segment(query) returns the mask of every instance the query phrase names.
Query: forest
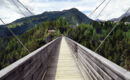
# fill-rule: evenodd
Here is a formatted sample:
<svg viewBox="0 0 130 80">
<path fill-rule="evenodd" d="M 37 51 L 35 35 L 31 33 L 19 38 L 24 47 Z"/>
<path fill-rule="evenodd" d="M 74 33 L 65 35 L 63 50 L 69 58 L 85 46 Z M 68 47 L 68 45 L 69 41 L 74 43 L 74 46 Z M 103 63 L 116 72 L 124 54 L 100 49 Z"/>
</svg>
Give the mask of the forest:
<svg viewBox="0 0 130 80">
<path fill-rule="evenodd" d="M 109 22 L 97 22 L 95 21 L 90 24 L 88 24 L 82 23 L 76 26 L 74 26 L 70 25 L 67 21 L 61 18 L 60 18 L 55 21 L 49 21 L 43 22 L 39 25 L 36 25 L 35 23 L 35 27 L 27 31 L 21 35 L 18 35 L 18 37 L 29 50 L 31 52 L 42 46 L 52 40 L 58 37 L 59 36 L 63 35 L 68 37 L 79 43 L 92 50 L 95 51 L 95 50 L 107 35 L 111 30 L 112 28 L 116 26 L 115 30 L 113 31 L 103 44 L 99 49 L 97 52 L 99 54 L 119 65 L 126 69 L 130 71 L 130 24 L 125 24 L 122 22 L 117 23 Z M 10 36 L 8 36 L 0 39 L 0 69 L 1 69 L 11 64 L 12 63 L 28 54 L 29 54 L 19 43 L 14 37 Z M 52 34 L 48 34 L 48 30 L 55 30 L 56 32 Z M 49 38 L 50 40 L 47 39 Z"/>
</svg>

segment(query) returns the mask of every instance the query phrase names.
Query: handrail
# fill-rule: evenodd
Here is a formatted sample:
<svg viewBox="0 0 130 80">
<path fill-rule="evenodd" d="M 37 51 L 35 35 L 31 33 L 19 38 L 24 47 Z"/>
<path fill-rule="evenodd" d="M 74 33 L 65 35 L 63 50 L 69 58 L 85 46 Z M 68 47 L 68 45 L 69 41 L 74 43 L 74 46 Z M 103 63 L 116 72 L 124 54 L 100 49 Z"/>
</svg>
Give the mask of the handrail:
<svg viewBox="0 0 130 80">
<path fill-rule="evenodd" d="M 126 70 L 114 63 L 107 59 L 103 57 L 91 50 L 85 47 L 69 38 L 65 37 L 67 42 L 75 55 L 76 56 L 77 56 L 79 64 L 82 64 L 82 68 L 83 67 L 85 68 L 85 72 L 86 70 L 89 74 L 90 75 L 92 76 L 89 76 L 95 80 L 96 77 L 97 80 L 101 79 L 99 80 L 114 80 L 112 79 L 117 80 L 130 80 L 130 72 Z M 88 69 L 89 67 L 89 71 Z"/>
<path fill-rule="evenodd" d="M 34 51 L 26 56 L 22 58 L 10 65 L 0 71 L 0 80 L 15 80 L 24 79 L 22 78 L 26 79 L 26 75 L 27 75 L 32 76 L 33 78 L 35 72 L 37 73 L 35 70 L 34 73 L 33 73 L 31 73 L 31 72 L 32 69 L 32 72 L 33 72 L 33 70 L 33 69 L 31 68 L 36 67 L 36 69 L 43 68 L 41 67 L 45 68 L 42 70 L 45 70 L 47 65 L 45 64 L 47 64 L 47 60 L 49 55 L 56 52 L 55 49 L 56 51 L 56 47 L 57 49 L 60 44 L 61 38 L 62 37 L 58 37 L 58 38 L 46 44 L 40 48 Z M 42 73 L 37 72 L 39 73 L 38 76 L 41 74 L 41 76 L 44 72 L 44 71 L 42 72 L 41 70 Z M 17 74 L 17 72 L 19 76 L 17 77 L 15 76 L 18 76 L 14 74 Z M 31 80 L 33 79 L 29 79 L 27 80 Z M 31 74 L 30 75 L 29 74 L 30 72 Z M 29 70 L 26 70 L 27 69 Z"/>
<path fill-rule="evenodd" d="M 65 38 L 66 40 L 69 45 L 69 46 L 72 50 L 74 55 L 77 60 L 78 65 L 81 70 L 82 73 L 85 73 L 82 75 L 86 77 L 83 78 L 88 78 L 91 80 L 130 80 L 130 72 L 126 70 L 112 62 L 96 53 L 87 48 L 72 40 L 66 37 Z M 52 41 L 40 48 L 31 53 L 17 61 L 10 65 L 0 71 L 0 80 L 20 80 L 41 80 L 43 76 L 44 73 L 46 72 L 48 64 L 48 60 L 52 53 L 55 54 L 59 48 L 60 43 L 61 41 L 61 37 L 58 38 Z"/>
</svg>

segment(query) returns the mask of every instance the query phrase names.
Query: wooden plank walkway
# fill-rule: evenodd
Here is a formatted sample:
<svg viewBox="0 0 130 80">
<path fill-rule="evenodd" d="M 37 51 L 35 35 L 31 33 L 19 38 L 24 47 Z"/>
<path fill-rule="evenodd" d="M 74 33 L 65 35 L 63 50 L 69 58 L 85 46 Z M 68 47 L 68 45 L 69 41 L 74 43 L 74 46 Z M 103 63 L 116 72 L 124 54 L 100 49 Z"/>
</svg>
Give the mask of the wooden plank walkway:
<svg viewBox="0 0 130 80">
<path fill-rule="evenodd" d="M 47 72 L 44 79 L 42 80 L 83 80 L 83 79 L 82 75 L 81 75 L 79 70 L 76 64 L 76 62 L 75 62 L 71 52 L 72 52 L 69 47 L 66 41 L 65 42 L 65 38 L 62 38 L 62 40 L 59 52 L 56 53 L 58 54 L 53 54 L 51 58 L 50 57 L 50 61 L 49 63 Z"/>
</svg>

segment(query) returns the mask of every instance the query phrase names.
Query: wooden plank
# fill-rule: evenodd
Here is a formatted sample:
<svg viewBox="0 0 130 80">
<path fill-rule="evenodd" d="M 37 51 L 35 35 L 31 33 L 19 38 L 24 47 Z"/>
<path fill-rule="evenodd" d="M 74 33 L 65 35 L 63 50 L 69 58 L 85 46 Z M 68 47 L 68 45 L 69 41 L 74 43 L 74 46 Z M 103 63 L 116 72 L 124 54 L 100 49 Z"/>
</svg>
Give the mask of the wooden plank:
<svg viewBox="0 0 130 80">
<path fill-rule="evenodd" d="M 72 52 L 68 46 L 68 45 L 65 40 L 66 39 L 62 38 L 61 46 L 60 49 L 59 54 L 54 55 L 49 59 L 51 59 L 49 65 L 48 64 L 48 69 L 44 79 L 42 80 L 83 80 L 83 77 L 81 75 L 75 62 L 72 55 Z"/>
</svg>

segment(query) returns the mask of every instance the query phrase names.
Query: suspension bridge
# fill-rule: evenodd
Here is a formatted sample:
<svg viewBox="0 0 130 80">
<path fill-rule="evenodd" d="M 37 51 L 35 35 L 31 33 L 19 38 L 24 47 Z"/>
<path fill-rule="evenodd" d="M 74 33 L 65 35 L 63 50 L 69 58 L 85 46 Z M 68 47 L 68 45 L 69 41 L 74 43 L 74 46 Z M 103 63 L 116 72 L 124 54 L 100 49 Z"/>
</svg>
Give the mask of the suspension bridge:
<svg viewBox="0 0 130 80">
<path fill-rule="evenodd" d="M 74 41 L 69 38 L 65 37 L 59 37 L 56 39 L 48 43 L 40 48 L 36 50 L 31 53 L 30 52 L 13 32 L 9 29 L 8 29 L 13 35 L 20 43 L 30 54 L 22 58 L 10 65 L 0 71 L 0 80 L 130 80 L 130 72 L 117 65 L 116 64 L 101 56 L 96 53 L 95 53 L 98 49 L 108 37 L 115 28 L 116 27 L 113 27 L 109 34 L 108 34 L 102 42 L 97 48 L 95 51 L 95 52 L 85 47 Z M 22 11 L 16 3 L 16 2 L 12 0 L 14 5 L 18 8 L 21 13 L 26 17 Z M 17 0 L 29 13 L 33 15 L 33 13 L 27 8 L 18 0 Z M 96 18 L 100 16 L 101 13 L 106 7 L 110 2 L 111 0 L 108 1 L 108 2 L 97 16 Z M 105 0 L 88 16 L 92 16 L 93 13 L 107 0 Z M 1 20 L 3 24 L 5 24 L 2 20 L 0 17 L 0 22 Z"/>
<path fill-rule="evenodd" d="M 66 37 L 60 37 L 50 42 L 38 49 L 26 56 L 12 64 L 5 68 L 0 71 L 0 80 L 130 80 L 130 72 L 129 72 L 121 67 L 103 57 L 94 52 L 89 49 L 70 39 Z"/>
</svg>

